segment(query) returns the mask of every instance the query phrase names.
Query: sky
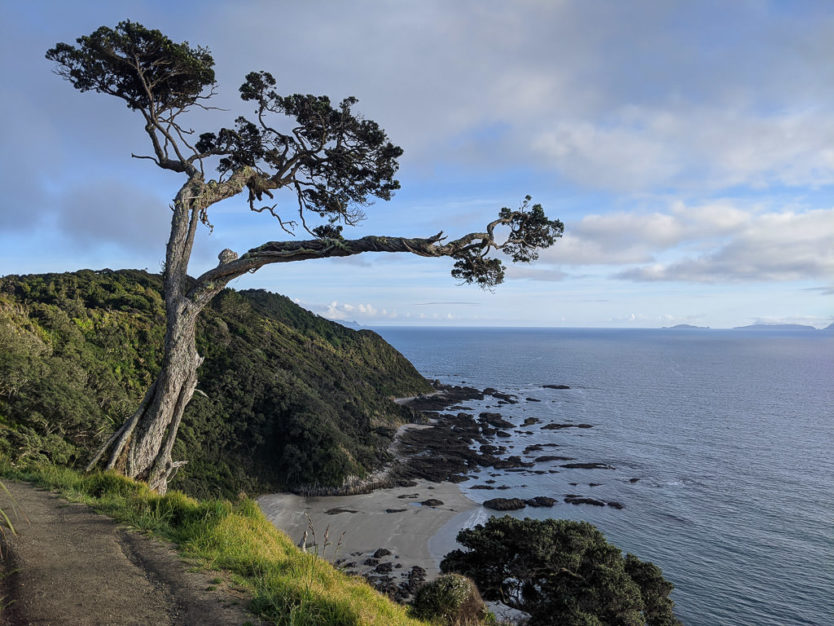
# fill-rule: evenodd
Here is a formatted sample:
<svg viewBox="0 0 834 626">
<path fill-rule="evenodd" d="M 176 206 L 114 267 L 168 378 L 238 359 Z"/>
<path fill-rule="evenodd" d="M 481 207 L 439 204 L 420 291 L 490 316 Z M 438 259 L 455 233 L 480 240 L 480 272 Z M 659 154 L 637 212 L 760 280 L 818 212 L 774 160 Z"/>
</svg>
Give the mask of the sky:
<svg viewBox="0 0 834 626">
<path fill-rule="evenodd" d="M 526 194 L 565 224 L 565 235 L 533 264 L 510 265 L 506 282 L 490 292 L 458 283 L 450 274 L 451 260 L 384 254 L 267 266 L 230 284 L 235 289 L 260 288 L 282 293 L 321 316 L 368 326 L 417 325 L 651 328 L 684 324 L 725 328 L 756 323 L 799 323 L 822 327 L 834 322 L 834 4 L 829 1 L 521 0 L 191 1 L 0 1 L 0 113 L 4 122 L 0 159 L 0 275 L 130 267 L 160 272 L 170 220 L 169 204 L 185 179 L 130 155 L 150 152 L 140 117 L 111 96 L 76 92 L 43 56 L 48 48 L 126 19 L 159 29 L 174 40 L 209 47 L 216 62 L 217 110 L 187 120 L 197 132 L 214 131 L 253 111 L 236 93 L 247 72 L 266 69 L 277 77 L 279 92 L 358 97 L 357 112 L 379 123 L 404 151 L 398 174 L 402 187 L 391 201 L 366 207 L 367 220 L 344 233 L 349 239 L 372 234 L 421 237 L 443 231 L 451 238 L 482 229 L 502 207 L 517 207 Z M 212 207 L 209 216 L 215 229 L 201 231 L 190 268 L 194 276 L 217 264 L 217 253 L 227 247 L 242 253 L 267 241 L 288 238 L 269 215 L 251 213 L 243 196 Z M 293 199 L 279 195 L 279 209 L 293 210 Z"/>
</svg>

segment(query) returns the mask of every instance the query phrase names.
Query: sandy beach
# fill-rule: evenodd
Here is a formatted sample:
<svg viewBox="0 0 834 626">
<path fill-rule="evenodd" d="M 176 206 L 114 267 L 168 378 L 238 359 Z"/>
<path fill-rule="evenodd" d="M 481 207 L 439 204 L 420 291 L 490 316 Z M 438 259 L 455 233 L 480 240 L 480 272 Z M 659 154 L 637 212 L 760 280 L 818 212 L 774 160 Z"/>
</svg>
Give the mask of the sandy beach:
<svg viewBox="0 0 834 626">
<path fill-rule="evenodd" d="M 331 562 L 340 561 L 347 570 L 362 574 L 372 572 L 381 563 L 391 563 L 390 575 L 405 574 L 415 565 L 424 568 L 429 579 L 437 575 L 439 559 L 446 550 L 451 548 L 462 517 L 478 516 L 481 507 L 465 496 L 457 485 L 452 483 L 435 483 L 419 480 L 416 486 L 381 489 L 364 495 L 308 497 L 282 493 L 261 496 L 257 502 L 269 520 L 288 535 L 297 545 L 301 545 L 310 520 L 315 531 L 315 538 L 308 532 L 307 546 Z M 381 548 L 391 553 L 374 560 L 374 553 Z M 329 528 L 328 545 L 324 548 L 324 532 Z M 443 504 L 420 504 L 429 500 L 438 500 Z M 341 545 L 335 549 L 341 536 Z"/>
</svg>

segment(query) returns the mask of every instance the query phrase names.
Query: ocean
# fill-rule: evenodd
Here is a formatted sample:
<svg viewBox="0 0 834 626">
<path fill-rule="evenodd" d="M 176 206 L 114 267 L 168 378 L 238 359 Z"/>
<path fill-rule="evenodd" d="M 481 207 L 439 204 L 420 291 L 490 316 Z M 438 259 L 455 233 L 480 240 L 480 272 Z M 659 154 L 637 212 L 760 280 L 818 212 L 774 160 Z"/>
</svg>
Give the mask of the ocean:
<svg viewBox="0 0 834 626">
<path fill-rule="evenodd" d="M 525 472 L 503 472 L 489 468 L 461 485 L 469 498 L 552 496 L 561 502 L 551 509 L 527 508 L 512 514 L 522 517 L 586 520 L 598 526 L 614 546 L 658 565 L 675 587 L 676 614 L 687 625 L 748 624 L 765 625 L 834 624 L 834 343 L 834 333 L 800 331 L 397 328 L 383 327 L 375 329 L 430 379 L 517 394 L 519 403 L 498 405 L 496 399 L 464 403 L 474 411 L 498 411 L 514 424 L 535 416 L 542 423 L 510 431 L 512 436 L 501 441 L 515 455 L 534 442 L 559 445 L 523 458 L 552 454 L 608 465 L 614 469 L 567 469 L 561 461 L 539 463 Z M 563 503 L 566 493 L 622 503 L 623 509 Z M 485 520 L 490 511 L 483 509 L 454 522 L 462 527 Z M 470 488 L 488 480 L 513 487 L 502 492 Z M 550 422 L 591 424 L 592 428 L 541 429 Z M 567 385 L 570 389 L 550 389 L 543 385 Z"/>
</svg>

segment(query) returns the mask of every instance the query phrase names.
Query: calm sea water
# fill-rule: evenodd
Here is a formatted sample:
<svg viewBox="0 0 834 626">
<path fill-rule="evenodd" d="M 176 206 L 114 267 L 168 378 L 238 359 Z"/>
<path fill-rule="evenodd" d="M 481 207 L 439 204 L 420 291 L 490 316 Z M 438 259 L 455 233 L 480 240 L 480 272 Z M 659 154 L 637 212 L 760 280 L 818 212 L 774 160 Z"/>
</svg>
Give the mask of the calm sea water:
<svg viewBox="0 0 834 626">
<path fill-rule="evenodd" d="M 613 470 L 564 469 L 557 462 L 540 464 L 535 469 L 559 469 L 557 474 L 502 473 L 495 483 L 513 485 L 512 491 L 468 490 L 497 472 L 491 469 L 462 485 L 473 500 L 512 495 L 561 497 L 569 493 L 621 502 L 625 509 L 561 503 L 551 509 L 524 509 L 518 517 L 556 517 L 588 521 L 598 526 L 615 545 L 661 567 L 666 578 L 675 584 L 676 613 L 687 624 L 834 624 L 834 335 L 819 332 L 523 329 L 450 329 L 381 328 L 376 330 L 427 376 L 449 383 L 496 388 L 519 395 L 520 404 L 500 406 L 500 413 L 518 424 L 525 416 L 543 419 L 531 435 L 516 434 L 504 441 L 517 455 L 530 443 L 556 442 L 559 446 L 532 455 L 556 454 L 614 466 Z M 594 424 L 592 429 L 539 430 L 547 422 Z M 497 405 L 491 397 L 482 403 L 466 403 L 477 411 Z M 569 384 L 570 390 L 545 389 L 544 384 Z"/>
</svg>

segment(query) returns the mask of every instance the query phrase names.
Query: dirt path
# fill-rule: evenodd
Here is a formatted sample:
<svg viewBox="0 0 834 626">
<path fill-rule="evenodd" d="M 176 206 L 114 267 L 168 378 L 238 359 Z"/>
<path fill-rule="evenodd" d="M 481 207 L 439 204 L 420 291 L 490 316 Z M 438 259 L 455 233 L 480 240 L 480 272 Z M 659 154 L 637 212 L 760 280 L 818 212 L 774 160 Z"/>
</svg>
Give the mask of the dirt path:
<svg viewBox="0 0 834 626">
<path fill-rule="evenodd" d="M 214 572 L 193 572 L 169 545 L 128 530 L 84 505 L 69 503 L 52 494 L 24 483 L 6 482 L 21 516 L 17 518 L 10 514 L 18 535 L 5 534 L 3 550 L 2 610 L 0 620 L 1 624 L 78 625 L 109 624 L 231 624 L 258 623 L 257 619 L 243 608 L 247 600 L 223 583 L 215 585 L 218 574 Z M 12 509 L 8 494 L 0 495 L 0 508 L 7 512 Z"/>
</svg>

